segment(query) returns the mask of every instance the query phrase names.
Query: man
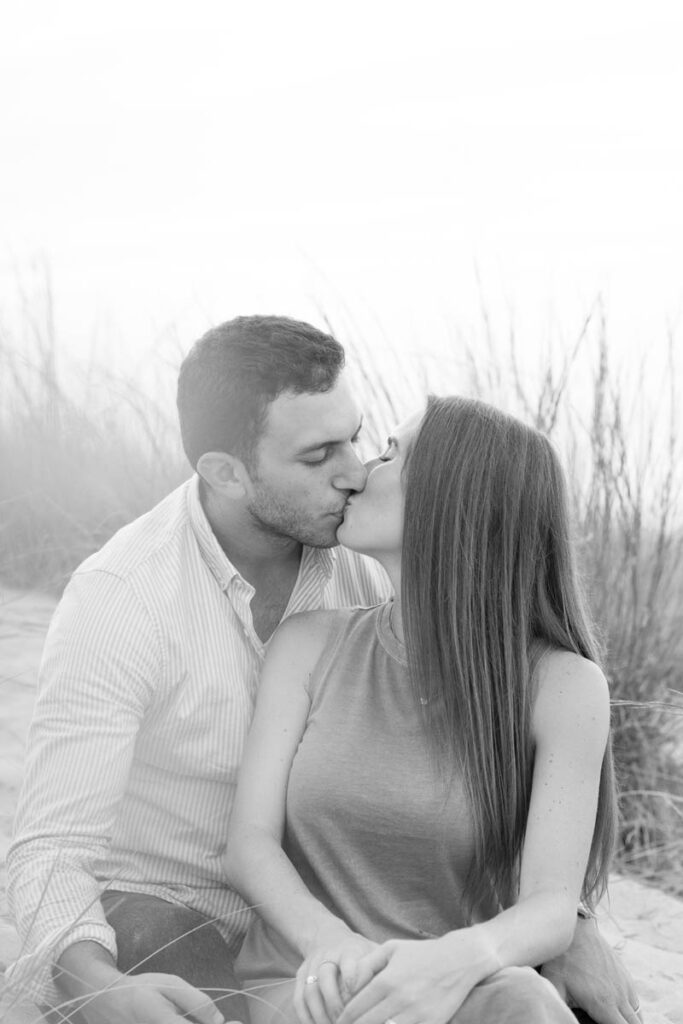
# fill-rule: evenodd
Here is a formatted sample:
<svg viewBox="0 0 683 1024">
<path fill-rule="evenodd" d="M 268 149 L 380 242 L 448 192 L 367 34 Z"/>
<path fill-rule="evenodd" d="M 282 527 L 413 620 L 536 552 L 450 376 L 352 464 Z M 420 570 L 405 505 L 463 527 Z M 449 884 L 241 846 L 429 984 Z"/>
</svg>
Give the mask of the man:
<svg viewBox="0 0 683 1024">
<path fill-rule="evenodd" d="M 183 443 L 196 475 L 150 512 L 122 530 L 76 571 L 55 615 L 47 640 L 14 841 L 8 860 L 10 902 L 23 940 L 23 953 L 9 971 L 10 983 L 42 1004 L 67 1005 L 71 1020 L 94 1024 L 109 1022 L 160 1024 L 191 1017 L 205 1024 L 246 1015 L 231 969 L 249 911 L 223 883 L 222 857 L 235 780 L 267 642 L 282 618 L 305 609 L 376 603 L 389 595 L 388 583 L 377 566 L 334 546 L 348 497 L 365 486 L 366 472 L 355 450 L 362 421 L 343 371 L 344 353 L 338 342 L 308 325 L 276 317 L 238 318 L 211 331 L 197 343 L 180 368 L 178 403 Z M 552 965 L 559 987 L 569 978 L 578 1001 L 602 1024 L 621 1021 L 617 1007 L 628 1002 L 628 985 L 590 922 L 580 925 L 574 959 Z"/>
</svg>

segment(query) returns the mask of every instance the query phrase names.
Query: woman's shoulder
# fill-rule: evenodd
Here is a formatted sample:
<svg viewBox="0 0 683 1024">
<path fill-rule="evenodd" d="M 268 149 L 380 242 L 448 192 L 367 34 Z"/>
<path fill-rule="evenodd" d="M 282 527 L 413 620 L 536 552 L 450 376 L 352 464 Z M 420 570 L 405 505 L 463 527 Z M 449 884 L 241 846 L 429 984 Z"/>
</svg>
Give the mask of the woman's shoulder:
<svg viewBox="0 0 683 1024">
<path fill-rule="evenodd" d="M 310 639 L 325 638 L 341 625 L 351 611 L 356 609 L 318 609 L 294 613 L 282 621 L 274 633 L 271 642 L 306 642 Z"/>
<path fill-rule="evenodd" d="M 535 669 L 534 723 L 537 729 L 550 722 L 556 723 L 563 720 L 577 727 L 587 727 L 588 723 L 602 723 L 609 718 L 609 687 L 602 669 L 594 661 L 573 652 L 547 646 L 538 659 Z"/>
<path fill-rule="evenodd" d="M 571 651 L 547 645 L 539 650 L 535 670 L 539 687 L 560 688 L 567 687 L 607 687 L 606 678 L 600 666 L 590 659 Z"/>
<path fill-rule="evenodd" d="M 301 638 L 311 635 L 329 634 L 349 623 L 365 617 L 376 617 L 388 602 L 381 602 L 377 604 L 329 609 L 317 609 L 294 613 L 286 618 L 278 627 L 273 636 L 278 636 L 283 633 Z"/>
<path fill-rule="evenodd" d="M 321 654 L 357 619 L 363 616 L 376 614 L 382 605 L 372 607 L 331 609 L 321 609 L 296 613 L 288 617 L 280 624 L 270 640 L 268 653 L 269 659 L 275 656 L 280 657 L 286 654 L 296 657 L 298 661 L 317 661 Z"/>
</svg>

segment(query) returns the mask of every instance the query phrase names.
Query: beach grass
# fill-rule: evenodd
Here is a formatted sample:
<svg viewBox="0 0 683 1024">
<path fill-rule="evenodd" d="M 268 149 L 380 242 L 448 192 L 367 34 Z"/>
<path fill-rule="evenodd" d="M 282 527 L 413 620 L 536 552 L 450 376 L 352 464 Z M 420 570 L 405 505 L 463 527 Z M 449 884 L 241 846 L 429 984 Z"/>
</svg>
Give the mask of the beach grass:
<svg viewBox="0 0 683 1024">
<path fill-rule="evenodd" d="M 435 372 L 433 364 L 392 353 L 388 371 L 386 346 L 381 350 L 346 317 L 341 323 L 320 314 L 350 352 L 350 367 L 365 415 L 367 452 L 380 445 L 390 427 L 414 408 L 426 392 L 465 392 L 505 406 L 553 436 L 568 467 L 583 577 L 595 620 L 604 641 L 613 701 L 613 738 L 619 776 L 621 827 L 615 866 L 674 894 L 683 896 L 683 789 L 681 763 L 683 736 L 683 543 L 679 439 L 674 414 L 678 395 L 663 393 L 657 407 L 635 415 L 611 361 L 603 308 L 597 302 L 570 342 L 532 374 L 523 368 L 513 330 L 501 346 L 483 310 L 481 332 L 473 339 L 453 331 L 453 359 Z M 0 334 L 0 579 L 9 586 L 60 593 L 74 567 L 123 525 L 148 509 L 190 474 L 180 444 L 171 395 L 180 356 L 162 360 L 147 380 L 114 374 L 105 365 L 65 363 L 49 316 L 21 340 Z"/>
</svg>

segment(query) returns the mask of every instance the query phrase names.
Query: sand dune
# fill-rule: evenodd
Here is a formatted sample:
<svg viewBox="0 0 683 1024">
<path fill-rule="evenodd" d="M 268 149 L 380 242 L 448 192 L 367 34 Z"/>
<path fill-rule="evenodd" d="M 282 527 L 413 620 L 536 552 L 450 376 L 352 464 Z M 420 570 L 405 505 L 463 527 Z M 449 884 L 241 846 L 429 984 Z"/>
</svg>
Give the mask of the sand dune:
<svg viewBox="0 0 683 1024">
<path fill-rule="evenodd" d="M 22 772 L 23 750 L 34 698 L 37 669 L 46 628 L 54 607 L 53 599 L 40 594 L 0 590 L 0 855 L 3 867 L 0 871 L 0 972 L 13 958 L 18 947 L 18 941 L 7 917 L 4 864 L 11 828 L 11 822 Z M 683 1024 L 683 903 L 616 875 L 611 883 L 609 896 L 601 905 L 599 914 L 602 932 L 620 952 L 626 965 L 636 980 L 646 1024 Z M 3 1005 L 0 996 L 0 1020 L 12 1024 L 25 1024 L 36 1020 L 37 1014 L 32 1008 Z"/>
</svg>

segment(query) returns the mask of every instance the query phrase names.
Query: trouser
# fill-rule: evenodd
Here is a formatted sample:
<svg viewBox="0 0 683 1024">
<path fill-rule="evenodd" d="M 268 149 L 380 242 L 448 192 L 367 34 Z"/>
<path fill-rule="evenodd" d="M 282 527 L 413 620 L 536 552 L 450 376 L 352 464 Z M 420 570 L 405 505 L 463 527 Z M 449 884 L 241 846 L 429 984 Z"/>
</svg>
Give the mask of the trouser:
<svg viewBox="0 0 683 1024">
<path fill-rule="evenodd" d="M 216 927 L 201 913 L 150 895 L 107 890 L 101 899 L 105 914 L 116 934 L 118 970 L 133 975 L 143 973 L 163 973 L 177 976 L 210 996 L 226 1021 L 248 1021 L 243 995 L 235 991 L 239 987 L 233 971 L 234 958 Z M 69 1024 L 84 1024 L 83 1016 L 72 1011 L 68 1017 Z M 51 1024 L 58 1024 L 64 1018 L 57 1012 L 53 1011 L 45 1016 Z"/>
<path fill-rule="evenodd" d="M 560 997 L 554 987 L 530 967 L 520 968 L 507 968 L 496 973 L 474 988 L 453 1018 L 451 1024 L 577 1024 L 577 1018 Z M 257 982 L 244 981 L 244 990 L 248 1000 L 251 1024 L 281 1024 L 285 1021 L 295 1021 L 292 1004 L 294 979 L 263 979 Z M 578 1018 L 590 1023 L 590 1018 L 584 1015 Z"/>
</svg>

